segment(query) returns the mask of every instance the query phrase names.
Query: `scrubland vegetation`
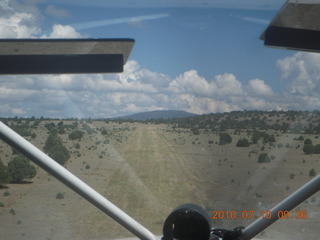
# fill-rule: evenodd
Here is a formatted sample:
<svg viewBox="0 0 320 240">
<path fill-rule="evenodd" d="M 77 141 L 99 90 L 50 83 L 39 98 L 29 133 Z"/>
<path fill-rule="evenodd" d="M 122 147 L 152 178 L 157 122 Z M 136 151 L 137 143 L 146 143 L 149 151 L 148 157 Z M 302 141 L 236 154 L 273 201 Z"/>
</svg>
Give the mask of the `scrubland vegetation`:
<svg viewBox="0 0 320 240">
<path fill-rule="evenodd" d="M 245 111 L 227 113 L 211 114 L 180 119 L 155 119 L 142 122 L 123 120 L 61 119 L 30 118 L 26 119 L 17 118 L 1 120 L 62 165 L 77 175 L 131 215 L 154 231 L 161 233 L 163 219 L 177 205 L 191 201 L 203 206 L 209 212 L 213 210 L 233 210 L 230 206 L 238 209 L 253 210 L 268 209 L 276 202 L 282 199 L 319 173 L 320 147 L 320 115 L 319 111 L 309 112 L 275 112 Z M 25 235 L 18 235 L 23 239 L 28 239 L 27 229 L 33 230 L 22 217 L 29 219 L 32 207 L 42 206 L 40 213 L 50 217 L 57 207 L 61 212 L 51 219 L 52 229 L 64 229 L 64 225 L 72 225 L 73 232 L 68 236 L 98 239 L 107 235 L 111 238 L 123 233 L 116 225 L 81 202 L 78 197 L 9 146 L 0 142 L 0 221 L 9 217 L 18 225 Z M 320 205 L 320 198 L 316 196 L 306 203 L 301 207 L 314 209 Z M 230 227 L 244 223 L 228 222 Z M 103 228 L 107 225 L 116 230 L 108 231 Z M 217 226 L 223 222 L 216 221 Z"/>
</svg>

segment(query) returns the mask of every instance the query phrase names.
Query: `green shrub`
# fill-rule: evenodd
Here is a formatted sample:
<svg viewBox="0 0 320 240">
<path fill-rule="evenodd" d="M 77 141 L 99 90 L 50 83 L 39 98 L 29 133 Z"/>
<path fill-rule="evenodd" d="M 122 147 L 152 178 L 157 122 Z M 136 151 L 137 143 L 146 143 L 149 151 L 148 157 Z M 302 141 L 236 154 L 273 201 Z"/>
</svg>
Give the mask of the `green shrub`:
<svg viewBox="0 0 320 240">
<path fill-rule="evenodd" d="M 309 177 L 313 177 L 316 176 L 316 170 L 315 169 L 311 169 L 309 172 Z"/>
<path fill-rule="evenodd" d="M 62 165 L 70 158 L 70 154 L 67 148 L 63 145 L 62 141 L 58 136 L 56 132 L 51 132 L 48 137 L 45 143 L 44 150 L 48 155 L 60 164 Z"/>
<path fill-rule="evenodd" d="M 84 136 L 84 132 L 80 130 L 76 130 L 72 131 L 69 135 L 69 139 L 71 140 L 75 140 L 80 139 Z"/>
<path fill-rule="evenodd" d="M 313 145 L 311 144 L 306 144 L 308 145 L 304 145 L 303 150 L 304 153 L 307 154 L 313 154 L 315 149 Z"/>
<path fill-rule="evenodd" d="M 249 140 L 245 138 L 240 138 L 237 143 L 236 146 L 239 147 L 249 147 L 250 145 Z"/>
<path fill-rule="evenodd" d="M 257 144 L 260 139 L 263 139 L 263 143 L 277 142 L 276 141 L 274 135 L 266 133 L 267 132 L 261 132 L 257 131 L 255 132 L 254 132 L 251 139 L 253 143 L 253 144 Z"/>
<path fill-rule="evenodd" d="M 14 209 L 12 207 L 9 212 L 10 214 L 15 215 L 16 214 Z"/>
<path fill-rule="evenodd" d="M 304 145 L 312 145 L 312 141 L 310 139 L 306 139 L 304 142 Z"/>
<path fill-rule="evenodd" d="M 56 195 L 56 199 L 64 199 L 64 193 L 58 192 Z"/>
<path fill-rule="evenodd" d="M 49 132 L 53 130 L 53 128 L 54 130 L 56 126 L 55 123 L 51 122 L 52 123 L 47 123 L 46 122 L 45 127 Z"/>
<path fill-rule="evenodd" d="M 65 134 L 66 132 L 64 128 L 63 127 L 59 127 L 58 132 L 60 134 Z"/>
<path fill-rule="evenodd" d="M 9 162 L 8 164 L 8 168 L 11 180 L 11 182 L 17 183 L 21 183 L 25 180 L 23 179 L 32 179 L 36 174 L 37 173 L 35 167 L 32 165 L 31 165 L 29 160 L 22 156 L 18 156 L 20 157 L 16 157 Z"/>
<path fill-rule="evenodd" d="M 48 153 L 49 156 L 60 164 L 62 165 L 70 158 L 70 154 L 68 150 L 62 145 L 56 145 L 52 147 Z"/>
<path fill-rule="evenodd" d="M 276 142 L 274 135 L 265 134 L 264 138 L 263 136 L 264 143 L 268 143 L 269 141 L 269 143 L 274 142 Z"/>
<path fill-rule="evenodd" d="M 282 148 L 284 146 L 282 145 L 284 144 L 281 143 L 277 144 L 277 146 L 278 148 Z"/>
<path fill-rule="evenodd" d="M 200 135 L 200 131 L 199 128 L 192 128 L 191 131 L 193 134 L 194 135 Z"/>
<path fill-rule="evenodd" d="M 268 155 L 269 154 L 263 153 L 261 153 L 258 158 L 258 162 L 261 163 L 269 163 L 271 160 Z"/>
<path fill-rule="evenodd" d="M 303 141 L 304 139 L 305 138 L 301 135 L 302 136 L 299 136 L 298 140 Z"/>
<path fill-rule="evenodd" d="M 10 127 L 20 135 L 24 137 L 31 136 L 31 131 L 28 125 L 24 124 L 22 125 L 11 125 Z"/>
<path fill-rule="evenodd" d="M 320 144 L 318 144 L 314 146 L 314 153 L 316 154 L 320 154 Z"/>
<path fill-rule="evenodd" d="M 232 136 L 231 138 L 230 134 L 226 133 L 220 133 L 219 136 L 219 145 L 223 145 L 228 144 L 232 142 Z"/>
<path fill-rule="evenodd" d="M 290 180 L 291 179 L 294 179 L 295 178 L 295 174 L 293 173 L 289 175 Z"/>
<path fill-rule="evenodd" d="M 108 132 L 104 127 L 101 131 L 102 136 L 103 135 L 107 135 L 108 133 Z"/>
</svg>

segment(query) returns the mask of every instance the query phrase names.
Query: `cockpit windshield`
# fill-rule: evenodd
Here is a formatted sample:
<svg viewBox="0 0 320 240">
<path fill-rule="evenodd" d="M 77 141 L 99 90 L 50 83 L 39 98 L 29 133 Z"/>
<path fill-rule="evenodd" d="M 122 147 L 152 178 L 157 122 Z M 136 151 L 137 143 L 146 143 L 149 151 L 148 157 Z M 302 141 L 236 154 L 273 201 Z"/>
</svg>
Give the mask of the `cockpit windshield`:
<svg viewBox="0 0 320 240">
<path fill-rule="evenodd" d="M 77 59 L 69 56 L 93 54 L 91 60 L 81 60 L 84 67 L 82 74 L 72 72 L 35 74 L 27 69 L 40 67 L 44 57 L 50 50 L 44 47 L 35 62 L 28 62 L 28 68 L 16 75 L 6 72 L 18 69 L 18 62 L 4 62 L 0 79 L 0 115 L 1 121 L 82 180 L 157 236 L 163 236 L 163 225 L 170 212 L 178 206 L 187 203 L 198 204 L 208 213 L 213 229 L 232 229 L 247 226 L 259 218 L 270 218 L 270 209 L 320 173 L 320 55 L 316 53 L 270 48 L 265 47 L 260 37 L 286 1 L 282 0 L 241 1 L 177 1 L 103 1 L 99 0 L 85 1 L 51 1 L 3 0 L 0 4 L 0 43 L 6 40 L 24 39 L 28 41 L 41 39 L 50 44 L 63 39 L 72 44 L 62 48 L 70 58 L 61 60 L 57 55 L 52 59 L 67 70 Z M 135 237 L 131 233 L 5 142 L 0 141 L 0 239 L 13 240 L 29 240 L 33 239 L 56 240 L 68 239 L 87 240 L 117 239 Z M 258 235 L 256 239 L 315 239 L 319 234 L 320 212 L 320 194 L 315 194 L 291 211 L 278 211 L 279 220 Z M 120 61 L 120 70 L 106 73 L 87 73 L 85 67 L 100 68 L 101 51 L 94 42 L 99 39 L 129 41 L 128 54 L 123 58 L 113 52 L 112 61 Z M 77 45 L 81 39 L 90 39 L 92 45 Z M 11 52 L 18 55 L 21 50 L 18 43 Z M 31 47 L 38 50 L 42 47 L 37 43 Z M 34 49 L 27 49 L 28 58 Z M 7 52 L 4 46 L 0 52 Z"/>
</svg>

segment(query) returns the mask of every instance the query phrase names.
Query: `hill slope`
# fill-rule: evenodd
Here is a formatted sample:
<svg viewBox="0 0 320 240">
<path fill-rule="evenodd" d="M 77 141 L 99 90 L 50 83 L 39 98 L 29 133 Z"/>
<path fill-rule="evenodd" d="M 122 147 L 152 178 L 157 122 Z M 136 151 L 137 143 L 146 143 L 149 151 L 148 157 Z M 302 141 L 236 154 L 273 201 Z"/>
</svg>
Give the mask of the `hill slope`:
<svg viewBox="0 0 320 240">
<path fill-rule="evenodd" d="M 116 119 L 130 119 L 138 121 L 143 121 L 153 119 L 158 119 L 162 118 L 165 119 L 182 118 L 186 117 L 197 116 L 197 114 L 190 113 L 185 111 L 177 110 L 155 110 L 157 111 L 153 111 L 138 113 L 132 115 L 120 117 Z"/>
</svg>

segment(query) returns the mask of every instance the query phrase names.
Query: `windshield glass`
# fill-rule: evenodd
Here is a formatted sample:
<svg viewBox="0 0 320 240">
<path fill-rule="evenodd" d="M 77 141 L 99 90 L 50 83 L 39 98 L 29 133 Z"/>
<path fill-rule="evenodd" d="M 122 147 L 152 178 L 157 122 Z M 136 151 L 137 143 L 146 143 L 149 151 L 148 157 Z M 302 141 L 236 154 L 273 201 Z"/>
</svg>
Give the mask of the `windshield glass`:
<svg viewBox="0 0 320 240">
<path fill-rule="evenodd" d="M 48 1 L 17 1 L 5 0 L 0 3 L 0 35 L 1 39 L 112 38 L 134 39 L 135 43 L 122 73 L 92 74 L 0 75 L 0 116 L 2 121 L 81 179 L 157 236 L 162 236 L 163 223 L 174 208 L 185 203 L 194 203 L 204 208 L 210 216 L 214 228 L 232 229 L 241 226 L 247 226 L 259 217 L 266 217 L 269 210 L 319 173 L 320 147 L 320 77 L 319 54 L 266 48 L 259 38 L 285 1 L 183 1 Z M 1 140 L 0 145 L 0 239 L 14 240 L 21 239 L 114 239 L 132 237 L 132 234 L 52 176 L 28 160 Z M 259 239 L 312 239 L 319 234 L 319 215 L 320 197 L 317 193 L 288 214 L 278 215 L 281 219 L 261 233 Z"/>
</svg>

